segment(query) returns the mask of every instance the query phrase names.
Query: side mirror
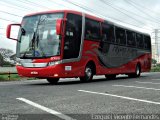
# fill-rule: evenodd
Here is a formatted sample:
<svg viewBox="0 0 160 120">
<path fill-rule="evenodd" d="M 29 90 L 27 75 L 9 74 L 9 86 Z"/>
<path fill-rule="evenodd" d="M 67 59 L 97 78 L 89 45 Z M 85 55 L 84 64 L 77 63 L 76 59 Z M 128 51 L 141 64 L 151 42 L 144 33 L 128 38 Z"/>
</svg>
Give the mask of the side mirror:
<svg viewBox="0 0 160 120">
<path fill-rule="evenodd" d="M 56 34 L 58 35 L 62 35 L 63 33 L 63 26 L 65 21 L 67 21 L 67 19 L 57 19 L 56 22 Z"/>
<path fill-rule="evenodd" d="M 12 37 L 15 35 L 12 34 L 13 30 L 13 29 L 18 31 L 17 28 L 17 27 L 20 28 L 21 26 L 21 24 L 10 24 L 7 26 L 6 33 L 6 37 L 9 39 L 16 40 L 17 42 L 17 37 Z M 17 33 L 18 35 L 18 32 Z"/>
<path fill-rule="evenodd" d="M 56 24 L 56 33 L 57 35 L 61 35 L 62 33 L 62 29 L 63 19 L 57 19 Z"/>
</svg>

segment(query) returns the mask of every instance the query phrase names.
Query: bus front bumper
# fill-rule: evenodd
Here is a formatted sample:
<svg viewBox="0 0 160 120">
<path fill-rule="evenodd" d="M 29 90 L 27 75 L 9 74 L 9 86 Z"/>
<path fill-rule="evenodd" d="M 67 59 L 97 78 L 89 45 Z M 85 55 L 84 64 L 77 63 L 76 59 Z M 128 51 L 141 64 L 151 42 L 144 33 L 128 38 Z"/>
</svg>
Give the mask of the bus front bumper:
<svg viewBox="0 0 160 120">
<path fill-rule="evenodd" d="M 29 77 L 44 78 L 57 78 L 62 77 L 60 78 L 67 76 L 63 73 L 65 73 L 64 68 L 62 65 L 57 65 L 55 66 L 51 66 L 40 68 L 28 68 L 21 66 L 16 66 L 17 70 L 19 75 L 23 77 Z"/>
</svg>

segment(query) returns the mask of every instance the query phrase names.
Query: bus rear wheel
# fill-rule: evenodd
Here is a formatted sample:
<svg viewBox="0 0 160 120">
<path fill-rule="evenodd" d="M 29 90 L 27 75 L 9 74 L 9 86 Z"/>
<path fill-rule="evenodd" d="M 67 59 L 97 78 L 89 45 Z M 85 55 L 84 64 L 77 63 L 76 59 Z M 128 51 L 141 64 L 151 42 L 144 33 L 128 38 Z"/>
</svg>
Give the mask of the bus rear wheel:
<svg viewBox="0 0 160 120">
<path fill-rule="evenodd" d="M 89 64 L 88 64 L 85 69 L 85 75 L 82 77 L 80 77 L 80 81 L 83 82 L 88 82 L 92 80 L 93 78 L 93 67 Z"/>
<path fill-rule="evenodd" d="M 136 66 L 135 73 L 134 73 L 127 75 L 131 78 L 140 77 L 141 73 L 141 68 L 139 64 Z"/>
<path fill-rule="evenodd" d="M 111 80 L 116 78 L 116 75 L 114 74 L 110 75 L 105 75 L 106 79 Z"/>
<path fill-rule="evenodd" d="M 59 79 L 60 78 L 47 78 L 47 80 L 49 83 L 54 85 L 58 83 Z"/>
</svg>

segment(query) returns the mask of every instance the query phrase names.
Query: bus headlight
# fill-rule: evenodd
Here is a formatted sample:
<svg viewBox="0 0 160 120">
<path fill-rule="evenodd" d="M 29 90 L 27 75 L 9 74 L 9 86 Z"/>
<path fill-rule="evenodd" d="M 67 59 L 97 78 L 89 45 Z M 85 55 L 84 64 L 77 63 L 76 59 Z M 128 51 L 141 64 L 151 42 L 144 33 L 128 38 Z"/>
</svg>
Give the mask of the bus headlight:
<svg viewBox="0 0 160 120">
<path fill-rule="evenodd" d="M 22 66 L 22 60 L 20 58 L 16 58 L 16 65 L 18 66 Z"/>
<path fill-rule="evenodd" d="M 16 64 L 18 66 L 22 66 L 21 62 L 17 61 Z"/>
<path fill-rule="evenodd" d="M 61 61 L 53 61 L 55 62 L 50 62 L 49 61 L 48 66 L 52 66 L 57 65 L 61 63 Z"/>
</svg>

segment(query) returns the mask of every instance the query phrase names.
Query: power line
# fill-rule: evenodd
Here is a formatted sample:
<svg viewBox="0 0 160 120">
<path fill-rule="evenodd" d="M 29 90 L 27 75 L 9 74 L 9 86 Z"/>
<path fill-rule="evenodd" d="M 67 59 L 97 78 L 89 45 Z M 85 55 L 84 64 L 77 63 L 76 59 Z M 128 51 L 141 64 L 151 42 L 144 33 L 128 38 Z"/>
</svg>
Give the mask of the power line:
<svg viewBox="0 0 160 120">
<path fill-rule="evenodd" d="M 139 22 L 139 23 L 143 24 L 145 23 L 135 18 L 130 15 L 127 14 L 121 10 L 116 7 L 115 7 L 108 3 L 110 2 L 107 2 L 107 3 L 103 0 L 99 0 L 106 5 L 111 7 L 117 11 L 132 19 Z"/>
<path fill-rule="evenodd" d="M 95 13 L 98 14 L 99 16 L 102 16 L 106 18 L 110 18 L 114 20 L 121 22 L 121 23 L 124 23 L 129 25 L 137 27 L 137 28 L 143 28 L 137 25 L 126 22 L 123 21 L 112 17 L 109 17 L 101 13 L 101 14 L 97 13 L 97 11 L 93 9 L 91 9 L 83 5 L 84 6 L 74 3 L 68 0 L 62 0 L 65 1 L 65 2 L 68 1 L 70 3 L 74 5 L 79 7 L 90 12 L 93 13 L 94 15 Z M 152 30 L 152 28 L 146 30 Z M 94 13 L 94 12 L 96 12 Z"/>
<path fill-rule="evenodd" d="M 137 6 L 138 5 L 130 1 L 126 0 L 125 0 L 126 2 L 135 8 L 142 13 L 147 16 L 150 16 L 152 18 L 154 17 L 149 14 L 143 11 L 141 7 L 140 8 Z M 154 20 L 158 21 L 160 20 L 156 19 Z M 160 23 L 159 21 L 158 23 Z"/>
<path fill-rule="evenodd" d="M 137 4 L 137 3 L 130 0 L 130 2 L 131 2 L 137 5 L 137 6 L 141 6 L 140 7 L 149 11 L 153 13 L 156 12 L 154 11 L 151 9 L 150 9 L 147 7 L 141 4 Z M 159 14 L 160 16 L 160 13 L 158 13 Z"/>
<path fill-rule="evenodd" d="M 50 8 L 40 4 L 38 4 L 34 2 L 28 1 L 30 0 L 24 0 L 35 5 L 41 6 L 43 8 L 52 9 Z"/>
<path fill-rule="evenodd" d="M 9 20 L 4 18 L 0 18 L 0 20 L 2 20 L 12 22 L 16 22 L 18 21 Z"/>
<path fill-rule="evenodd" d="M 49 9 L 51 9 L 47 7 L 39 4 L 37 4 L 33 2 L 26 0 L 25 1 L 17 0 L 18 1 L 22 3 L 30 5 L 35 6 L 40 8 L 44 8 L 47 9 L 45 8 Z M 40 6 L 41 6 L 42 7 L 40 7 Z"/>
<path fill-rule="evenodd" d="M 3 1 L 0 1 L 0 4 L 3 4 L 5 6 L 13 8 L 24 12 L 28 11 L 29 10 L 25 10 L 20 7 L 13 5 L 7 3 Z M 2 2 L 3 2 L 4 3 L 2 3 Z"/>
<path fill-rule="evenodd" d="M 133 17 L 132 17 L 132 15 L 128 15 L 127 13 L 123 12 L 123 11 L 129 12 L 129 14 L 131 14 L 131 13 L 139 17 L 144 18 L 145 20 L 152 21 L 152 22 L 156 22 L 156 23 L 160 24 L 160 22 L 158 22 L 154 20 L 147 17 L 141 16 L 133 12 L 129 11 L 121 7 L 121 8 L 112 4 L 111 2 L 108 1 L 105 1 L 105 0 L 100 0 L 101 2 L 104 3 L 105 5 L 112 7 L 113 9 L 117 10 L 119 12 L 126 15 L 127 16 L 135 20 L 137 20 L 139 21 L 139 20 Z M 140 21 L 142 23 L 144 24 L 142 21 Z M 122 10 L 124 10 L 122 11 Z"/>
<path fill-rule="evenodd" d="M 70 9 L 72 8 L 67 6 L 66 5 L 57 3 L 55 0 L 46 0 L 52 3 L 54 2 L 54 4 L 56 4 L 60 6 L 63 6 Z M 66 2 L 66 1 L 65 0 L 65 2 Z"/>
<path fill-rule="evenodd" d="M 35 9 L 31 9 L 27 8 L 24 6 L 13 3 L 15 2 L 7 1 L 9 2 L 5 1 L 1 1 L 1 2 L 12 5 L 13 6 L 15 6 L 28 11 L 34 10 Z"/>
<path fill-rule="evenodd" d="M 11 13 L 4 11 L 0 10 L 1 13 L 3 13 L 11 15 L 18 17 L 22 17 L 22 16 Z"/>
</svg>

